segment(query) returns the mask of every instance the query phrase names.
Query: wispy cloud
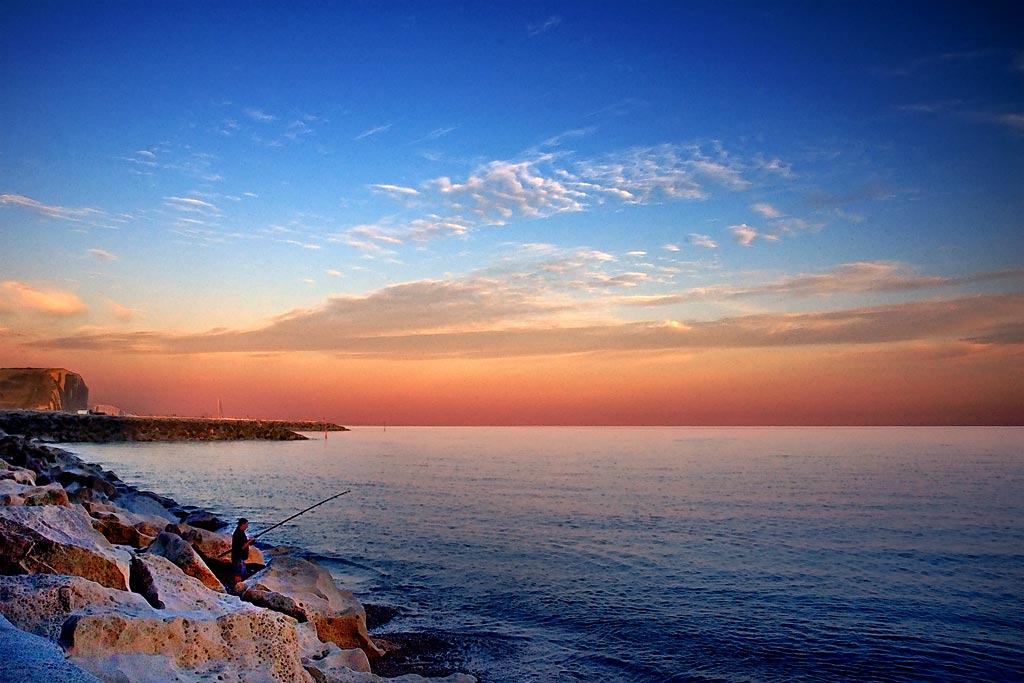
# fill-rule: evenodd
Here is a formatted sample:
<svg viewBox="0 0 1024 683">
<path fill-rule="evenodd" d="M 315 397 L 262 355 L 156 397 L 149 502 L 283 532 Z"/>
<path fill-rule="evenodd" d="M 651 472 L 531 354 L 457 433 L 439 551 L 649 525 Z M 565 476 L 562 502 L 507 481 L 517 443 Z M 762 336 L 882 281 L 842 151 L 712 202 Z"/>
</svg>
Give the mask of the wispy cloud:
<svg viewBox="0 0 1024 683">
<path fill-rule="evenodd" d="M 107 215 L 102 210 L 91 208 L 75 208 L 44 204 L 38 201 L 22 195 L 14 194 L 0 194 L 0 206 L 22 208 L 47 217 L 79 222 L 88 218 L 99 218 Z"/>
<path fill-rule="evenodd" d="M 26 283 L 17 281 L 4 281 L 0 287 L 0 313 L 16 313 L 22 311 L 36 312 L 57 317 L 66 317 L 80 314 L 87 311 L 85 304 L 74 293 L 53 289 L 40 289 Z"/>
<path fill-rule="evenodd" d="M 757 229 L 744 223 L 744 224 L 735 225 L 728 228 L 733 235 L 735 241 L 742 246 L 750 246 L 757 237 L 761 236 Z"/>
<path fill-rule="evenodd" d="M 591 135 L 597 131 L 597 126 L 589 126 L 591 127 L 580 128 L 567 131 L 551 137 L 545 140 L 541 145 L 545 147 L 557 147 L 563 145 L 566 141 L 585 137 Z"/>
<path fill-rule="evenodd" d="M 118 260 L 118 256 L 102 249 L 92 248 L 87 250 L 88 255 L 98 260 L 109 262 Z"/>
<path fill-rule="evenodd" d="M 275 121 L 277 117 L 267 113 L 257 108 L 246 108 L 244 112 L 246 116 L 255 121 L 263 123 L 269 123 Z"/>
<path fill-rule="evenodd" d="M 388 184 L 375 184 L 370 185 L 371 189 L 390 195 L 403 197 L 416 196 L 421 193 L 417 190 L 412 188 Z"/>
<path fill-rule="evenodd" d="M 705 199 L 708 195 L 707 184 L 712 183 L 735 191 L 749 188 L 753 183 L 743 175 L 752 168 L 720 150 L 709 155 L 698 146 L 666 145 L 645 148 L 635 148 L 596 159 L 579 162 L 572 169 L 573 175 L 606 193 L 616 192 L 620 198 L 633 203 L 645 203 L 655 201 Z"/>
<path fill-rule="evenodd" d="M 430 142 L 435 141 L 450 134 L 458 128 L 452 125 L 451 127 L 446 127 L 436 128 L 426 135 L 412 143 L 415 144 L 419 144 L 425 142 Z"/>
<path fill-rule="evenodd" d="M 1024 114 L 1009 113 L 996 116 L 995 119 L 997 123 L 1001 124 L 1018 133 L 1024 133 Z"/>
<path fill-rule="evenodd" d="M 718 246 L 714 239 L 707 235 L 692 233 L 689 236 L 689 242 L 691 246 L 703 248 L 714 249 Z"/>
<path fill-rule="evenodd" d="M 903 341 L 981 339 L 990 344 L 1018 341 L 1016 335 L 1004 332 L 1021 324 L 1024 295 L 995 295 L 924 301 L 801 314 L 781 313 L 722 318 L 708 321 L 657 321 L 576 326 L 544 324 L 544 316 L 537 323 L 506 326 L 499 322 L 539 313 L 549 317 L 555 309 L 543 310 L 535 300 L 512 299 L 483 280 L 471 283 L 427 281 L 397 285 L 365 297 L 338 297 L 317 308 L 298 310 L 278 318 L 262 329 L 246 331 L 220 331 L 194 335 L 148 333 L 79 335 L 37 342 L 39 348 L 72 348 L 144 353 L 176 353 L 321 351 L 343 356 L 384 358 L 507 357 L 597 352 L 883 344 Z"/>
<path fill-rule="evenodd" d="M 527 25 L 527 30 L 530 36 L 535 36 L 539 35 L 558 27 L 561 23 L 561 17 L 557 15 L 553 15 L 538 23 L 532 23 Z"/>
<path fill-rule="evenodd" d="M 426 214 L 402 224 L 389 224 L 390 233 L 401 239 L 422 240 L 461 235 L 485 226 L 502 226 L 514 221 L 544 218 L 563 213 L 580 212 L 608 203 L 638 204 L 706 199 L 713 191 L 742 192 L 754 186 L 756 179 L 767 173 L 760 158 L 744 160 L 728 153 L 715 142 L 706 149 L 698 145 L 660 145 L 655 147 L 633 148 L 593 159 L 576 160 L 568 153 L 533 154 L 524 159 L 491 161 L 478 167 L 463 180 L 442 176 L 413 187 L 392 183 L 372 185 L 372 189 L 403 199 L 413 198 Z"/>
<path fill-rule="evenodd" d="M 189 197 L 170 196 L 165 198 L 164 205 L 181 212 L 202 214 L 206 215 L 218 215 L 221 213 L 219 208 L 215 205 L 209 202 Z"/>
<path fill-rule="evenodd" d="M 878 76 L 893 78 L 906 77 L 916 75 L 922 72 L 929 72 L 935 69 L 973 63 L 996 55 L 998 51 L 991 49 L 953 51 L 927 55 L 897 65 L 879 66 L 872 69 L 873 73 Z"/>
<path fill-rule="evenodd" d="M 619 299 L 620 304 L 644 307 L 666 306 L 713 300 L 725 300 L 768 296 L 813 297 L 850 293 L 877 292 L 892 293 L 967 286 L 1000 282 L 1024 284 L 1024 269 L 1005 269 L 982 272 L 964 276 L 944 276 L 922 275 L 915 268 L 899 262 L 876 261 L 841 264 L 822 273 L 801 274 L 754 286 L 718 285 L 689 289 L 674 294 L 655 296 L 643 296 Z"/>
<path fill-rule="evenodd" d="M 139 314 L 143 312 L 141 309 L 131 308 L 125 306 L 113 300 L 108 299 L 107 302 L 109 308 L 112 314 L 118 319 L 125 322 L 132 321 Z"/>
<path fill-rule="evenodd" d="M 353 138 L 353 141 L 361 140 L 369 137 L 378 135 L 391 129 L 392 124 L 387 124 L 374 127 L 366 130 Z"/>
<path fill-rule="evenodd" d="M 539 164 L 548 158 L 543 157 L 535 161 L 521 161 L 517 162 L 495 161 L 479 169 L 463 182 L 455 182 L 447 177 L 441 177 L 428 184 L 448 207 L 462 211 L 479 225 L 503 225 L 515 218 L 533 219 L 565 212 L 582 211 L 585 193 L 572 188 L 570 184 L 541 172 Z"/>
<path fill-rule="evenodd" d="M 772 205 L 768 203 L 756 203 L 751 205 L 751 209 L 762 216 L 769 219 L 781 217 L 784 214 Z"/>
</svg>

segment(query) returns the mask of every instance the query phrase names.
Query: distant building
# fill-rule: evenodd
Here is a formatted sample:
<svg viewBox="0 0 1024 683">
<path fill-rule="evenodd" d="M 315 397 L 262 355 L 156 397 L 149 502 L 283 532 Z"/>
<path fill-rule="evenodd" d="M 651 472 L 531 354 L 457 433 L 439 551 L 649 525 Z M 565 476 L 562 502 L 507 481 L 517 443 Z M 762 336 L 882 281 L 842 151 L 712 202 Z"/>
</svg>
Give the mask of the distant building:
<svg viewBox="0 0 1024 683">
<path fill-rule="evenodd" d="M 110 405 L 98 404 L 93 406 L 89 413 L 99 415 L 125 416 L 126 412 L 118 407 Z"/>
<path fill-rule="evenodd" d="M 0 372 L 0 409 L 13 410 L 35 410 L 74 412 L 88 408 L 88 388 L 81 376 L 62 368 L 2 368 Z"/>
</svg>

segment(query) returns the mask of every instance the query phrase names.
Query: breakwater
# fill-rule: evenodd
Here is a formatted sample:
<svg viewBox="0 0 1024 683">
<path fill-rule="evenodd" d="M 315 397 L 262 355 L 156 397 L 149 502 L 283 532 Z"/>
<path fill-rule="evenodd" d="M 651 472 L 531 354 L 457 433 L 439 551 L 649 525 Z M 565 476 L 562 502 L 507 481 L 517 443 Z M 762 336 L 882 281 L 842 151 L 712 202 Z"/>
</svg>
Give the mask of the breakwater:
<svg viewBox="0 0 1024 683">
<path fill-rule="evenodd" d="M 124 483 L 116 475 L 69 452 L 0 430 L 0 660 L 4 664 L 0 682 L 45 683 L 56 680 L 78 683 L 197 683 L 224 679 L 241 683 L 388 683 L 374 671 L 396 671 L 404 683 L 475 683 L 475 677 L 446 671 L 443 678 L 428 678 L 401 670 L 408 651 L 420 645 L 398 638 L 370 638 L 365 607 L 313 560 L 279 549 L 265 554 L 257 547 L 249 548 L 245 579 L 239 583 L 226 559 L 233 541 L 221 522 L 207 512 Z"/>
<path fill-rule="evenodd" d="M 276 440 L 301 440 L 307 438 L 298 433 L 302 431 L 347 431 L 345 427 L 322 421 L 296 421 L 208 418 L 116 416 L 93 414 L 78 414 L 50 411 L 0 410 L 0 431 L 45 441 L 70 443 L 74 442 L 163 441 Z"/>
</svg>

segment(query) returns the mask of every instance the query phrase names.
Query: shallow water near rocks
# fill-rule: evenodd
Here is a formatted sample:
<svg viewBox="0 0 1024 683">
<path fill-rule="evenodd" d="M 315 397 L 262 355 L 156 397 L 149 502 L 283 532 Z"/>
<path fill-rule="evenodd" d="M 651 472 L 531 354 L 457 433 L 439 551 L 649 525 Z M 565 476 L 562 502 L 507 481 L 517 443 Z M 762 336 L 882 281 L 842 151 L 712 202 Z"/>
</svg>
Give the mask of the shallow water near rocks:
<svg viewBox="0 0 1024 683">
<path fill-rule="evenodd" d="M 723 681 L 1024 681 L 1024 428 L 387 428 L 358 428 L 302 442 L 69 444 L 66 448 L 115 472 L 127 482 L 216 512 L 226 519 L 248 516 L 251 535 L 342 489 L 353 491 L 267 534 L 265 543 L 304 547 L 362 600 L 395 605 L 401 613 L 384 630 L 438 632 L 459 640 L 458 665 L 488 683 L 565 681 L 644 682 Z"/>
</svg>

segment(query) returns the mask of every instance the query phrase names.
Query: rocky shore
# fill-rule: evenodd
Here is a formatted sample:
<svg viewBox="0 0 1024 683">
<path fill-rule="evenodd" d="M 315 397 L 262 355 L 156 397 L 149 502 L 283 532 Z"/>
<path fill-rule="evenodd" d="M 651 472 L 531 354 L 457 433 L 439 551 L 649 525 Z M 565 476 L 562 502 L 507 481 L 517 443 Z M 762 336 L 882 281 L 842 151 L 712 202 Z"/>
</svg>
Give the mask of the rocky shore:
<svg viewBox="0 0 1024 683">
<path fill-rule="evenodd" d="M 387 679 L 372 672 L 399 673 L 394 664 L 402 660 L 401 643 L 369 636 L 365 607 L 349 592 L 339 588 L 325 567 L 291 554 L 267 554 L 253 547 L 248 561 L 249 578 L 233 586 L 226 556 L 231 540 L 222 530 L 224 523 L 205 511 L 178 505 L 171 499 L 126 485 L 117 476 L 70 453 L 8 430 L 6 421 L 0 434 L 0 662 L 0 682 L 38 683 L 53 681 L 146 683 L 218 681 L 236 683 L 476 683 L 471 675 L 441 671 L 433 678 L 408 673 Z"/>
<path fill-rule="evenodd" d="M 17 434 L 44 441 L 68 443 L 77 442 L 160 441 L 207 440 L 297 440 L 306 439 L 299 432 L 348 431 L 345 427 L 322 421 L 287 421 L 240 419 L 118 416 L 94 414 L 79 414 L 54 411 L 0 410 L 0 429 L 9 434 Z"/>
</svg>

